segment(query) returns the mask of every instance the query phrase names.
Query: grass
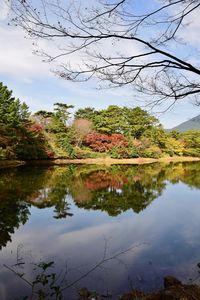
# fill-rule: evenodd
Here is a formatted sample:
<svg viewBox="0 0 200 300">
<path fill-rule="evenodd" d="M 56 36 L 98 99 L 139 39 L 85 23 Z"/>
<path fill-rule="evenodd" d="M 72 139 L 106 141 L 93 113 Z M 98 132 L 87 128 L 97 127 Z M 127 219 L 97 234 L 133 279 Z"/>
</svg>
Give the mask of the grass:
<svg viewBox="0 0 200 300">
<path fill-rule="evenodd" d="M 40 165 L 45 164 L 57 165 L 74 164 L 96 165 L 118 165 L 122 164 L 127 165 L 138 165 L 149 164 L 157 162 L 163 163 L 178 162 L 185 162 L 200 161 L 200 158 L 195 157 L 191 157 L 176 156 L 172 157 L 167 157 L 155 159 L 153 158 L 143 158 L 119 159 L 113 159 L 109 157 L 101 158 L 96 158 L 74 159 L 67 159 L 63 158 L 59 159 L 51 159 L 39 160 L 41 159 L 31 161 L 9 160 L 0 160 L 0 168 L 17 167 L 24 164 L 29 163 Z"/>
<path fill-rule="evenodd" d="M 152 158 L 141 158 L 121 159 L 113 159 L 109 157 L 103 158 L 96 158 L 76 159 L 55 159 L 54 162 L 56 164 L 72 164 L 70 163 L 77 164 L 102 164 L 106 165 L 119 164 L 148 164 L 158 162 L 166 163 L 173 162 L 181 162 L 200 161 L 200 158 L 194 157 L 183 157 L 177 156 L 175 157 L 168 157 L 156 159 Z"/>
</svg>

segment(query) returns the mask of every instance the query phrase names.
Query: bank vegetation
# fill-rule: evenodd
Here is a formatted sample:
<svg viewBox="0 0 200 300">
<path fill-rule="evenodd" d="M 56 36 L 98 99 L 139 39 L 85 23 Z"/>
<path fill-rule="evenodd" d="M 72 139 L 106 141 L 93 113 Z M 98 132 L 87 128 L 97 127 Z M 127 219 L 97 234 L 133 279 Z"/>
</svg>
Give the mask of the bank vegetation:
<svg viewBox="0 0 200 300">
<path fill-rule="evenodd" d="M 99 110 L 89 107 L 79 109 L 72 114 L 73 105 L 69 105 L 64 103 L 54 103 L 54 111 L 47 111 L 41 110 L 33 114 L 29 112 L 28 106 L 12 96 L 12 92 L 2 83 L 0 83 L 0 160 L 16 160 L 69 159 L 75 162 L 85 159 L 89 159 L 89 164 L 93 158 L 97 161 L 102 161 L 123 160 L 125 164 L 128 159 L 136 159 L 136 163 L 145 161 L 150 162 L 154 161 L 149 159 L 170 160 L 179 158 L 190 157 L 200 157 L 200 130 L 192 130 L 181 133 L 177 131 L 166 132 L 157 119 L 146 111 L 138 107 L 121 107 L 114 105 L 108 106 L 107 108 Z"/>
</svg>

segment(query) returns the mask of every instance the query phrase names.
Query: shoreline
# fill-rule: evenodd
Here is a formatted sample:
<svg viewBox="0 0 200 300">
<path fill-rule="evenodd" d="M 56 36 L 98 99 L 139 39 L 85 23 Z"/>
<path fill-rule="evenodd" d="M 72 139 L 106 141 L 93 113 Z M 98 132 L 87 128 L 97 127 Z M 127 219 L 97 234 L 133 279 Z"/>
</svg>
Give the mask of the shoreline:
<svg viewBox="0 0 200 300">
<path fill-rule="evenodd" d="M 8 168 L 12 168 L 21 166 L 26 164 L 26 161 L 18 160 L 0 160 L 0 169 Z"/>
<path fill-rule="evenodd" d="M 168 157 L 156 159 L 152 158 L 143 158 L 119 159 L 113 159 L 108 157 L 106 158 L 97 158 L 75 159 L 42 159 L 25 161 L 19 160 L 4 160 L 0 161 L 0 169 L 6 168 L 17 167 L 24 165 L 64 165 L 75 164 L 80 165 L 84 164 L 89 165 L 104 165 L 108 166 L 113 165 L 140 165 L 156 163 L 161 163 L 182 162 L 189 162 L 200 161 L 200 157 L 183 157 L 176 156 L 172 157 Z"/>
<path fill-rule="evenodd" d="M 140 157 L 142 158 L 117 159 L 107 158 L 101 159 L 103 158 L 89 159 L 57 159 L 53 162 L 56 164 L 98 164 L 109 165 L 122 164 L 139 165 L 155 163 L 160 163 L 167 162 L 165 163 L 176 162 L 182 162 L 187 161 L 185 162 L 196 161 L 200 161 L 200 158 L 194 157 L 171 157 L 155 159 L 153 158 L 144 158 Z"/>
</svg>

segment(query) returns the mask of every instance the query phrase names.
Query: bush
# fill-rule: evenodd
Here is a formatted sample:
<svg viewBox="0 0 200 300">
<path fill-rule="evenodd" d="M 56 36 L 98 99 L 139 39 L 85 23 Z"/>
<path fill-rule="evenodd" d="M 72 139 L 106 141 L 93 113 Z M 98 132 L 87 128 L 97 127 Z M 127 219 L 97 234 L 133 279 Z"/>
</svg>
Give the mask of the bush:
<svg viewBox="0 0 200 300">
<path fill-rule="evenodd" d="M 66 133 L 58 133 L 60 134 L 56 134 L 57 142 L 58 146 L 60 146 L 65 152 L 66 150 L 66 153 L 67 157 L 71 158 L 75 158 L 76 156 L 74 149 L 74 148 L 71 144 L 69 140 L 69 138 Z"/>
<path fill-rule="evenodd" d="M 0 148 L 0 160 L 9 159 L 15 159 L 16 157 L 16 156 L 13 151 L 12 147 L 8 146 L 4 149 L 2 148 Z"/>
<path fill-rule="evenodd" d="M 118 158 L 116 159 L 125 158 L 135 158 L 139 157 L 137 149 L 132 145 L 128 147 L 113 147 L 109 152 L 109 153 L 112 159 L 113 158 Z"/>
<path fill-rule="evenodd" d="M 132 143 L 133 146 L 131 147 L 135 148 L 136 154 L 137 152 L 138 157 L 143 155 L 143 151 L 148 147 L 149 147 L 150 144 L 147 139 L 140 141 L 142 140 L 134 139 Z"/>
<path fill-rule="evenodd" d="M 112 158 L 117 159 L 124 158 L 124 155 L 122 158 L 122 153 L 120 153 L 122 149 L 121 149 L 117 147 L 113 147 L 109 152 L 109 153 L 111 157 Z"/>
<path fill-rule="evenodd" d="M 132 146 L 128 146 L 130 147 L 126 150 L 128 150 L 129 158 L 135 158 L 139 157 L 139 154 L 137 149 L 134 145 L 130 145 Z"/>
<path fill-rule="evenodd" d="M 40 134 L 42 134 L 43 130 L 43 128 L 41 124 L 36 123 L 32 123 L 29 129 L 29 131 L 35 134 L 35 135 Z"/>
<path fill-rule="evenodd" d="M 200 149 L 196 148 L 198 149 L 191 148 L 187 148 L 189 149 L 184 149 L 183 151 L 183 155 L 187 156 L 200 157 Z"/>
<path fill-rule="evenodd" d="M 165 152 L 164 153 L 169 156 L 172 157 L 173 157 L 175 153 L 174 152 L 172 149 L 165 149 Z M 178 155 L 178 154 L 177 153 L 177 155 Z"/>
<path fill-rule="evenodd" d="M 94 158 L 99 158 L 103 156 L 103 155 L 97 152 L 93 152 L 90 148 L 86 148 L 82 149 L 78 147 L 75 147 L 74 149 L 76 158 L 79 159 Z"/>
<path fill-rule="evenodd" d="M 44 159 L 48 158 L 48 154 L 46 152 L 46 148 L 45 150 L 44 144 L 36 143 L 29 143 L 31 142 L 27 140 L 28 141 L 19 142 L 19 143 L 14 150 L 17 156 L 17 158 L 22 159 L 28 160 L 33 159 Z"/>
<path fill-rule="evenodd" d="M 94 132 L 86 135 L 83 141 L 83 144 L 87 146 L 88 146 L 95 151 L 100 152 L 104 152 L 109 151 L 113 148 L 117 147 L 126 147 L 128 146 L 128 142 L 126 138 L 121 134 L 114 134 L 110 135 L 97 133 L 98 132 Z"/>
<path fill-rule="evenodd" d="M 155 146 L 151 146 L 143 151 L 143 155 L 141 156 L 148 158 L 156 158 L 156 159 L 161 157 L 162 156 L 162 152 L 159 147 L 158 147 L 154 145 Z"/>
<path fill-rule="evenodd" d="M 181 139 L 177 140 L 175 138 L 168 136 L 168 138 L 166 142 L 166 148 L 164 149 L 165 153 L 170 154 L 168 155 L 172 156 L 176 155 L 181 156 L 183 155 L 184 145 L 183 141 Z"/>
</svg>

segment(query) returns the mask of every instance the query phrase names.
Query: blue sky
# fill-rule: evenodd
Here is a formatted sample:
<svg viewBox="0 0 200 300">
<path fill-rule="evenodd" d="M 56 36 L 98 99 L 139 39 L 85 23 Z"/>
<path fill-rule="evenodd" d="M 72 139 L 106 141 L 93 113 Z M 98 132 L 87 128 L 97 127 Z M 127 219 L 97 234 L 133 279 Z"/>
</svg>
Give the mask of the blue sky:
<svg viewBox="0 0 200 300">
<path fill-rule="evenodd" d="M 129 88 L 121 88 L 102 90 L 97 89 L 97 82 L 93 81 L 84 83 L 74 83 L 57 78 L 51 71 L 54 66 L 42 62 L 42 58 L 32 54 L 33 48 L 31 41 L 23 37 L 24 33 L 18 28 L 7 25 L 7 17 L 6 10 L 0 2 L 0 71 L 1 81 L 13 91 L 14 96 L 19 97 L 21 101 L 25 101 L 32 112 L 43 109 L 52 110 L 54 102 L 62 102 L 75 105 L 75 109 L 87 106 L 91 106 L 97 108 L 104 108 L 112 104 L 135 107 L 143 105 L 139 100 L 138 96 Z M 156 115 L 165 128 L 171 128 L 199 114 L 200 114 L 200 109 L 192 104 L 185 101 L 178 103 L 173 109 L 163 114 L 156 114 Z M 199 35 L 200 25 L 200 21 L 195 21 L 192 28 L 188 27 L 185 37 L 187 43 L 187 37 L 190 37 L 190 42 L 200 49 Z M 155 114 L 160 108 L 156 108 L 154 111 Z"/>
</svg>

